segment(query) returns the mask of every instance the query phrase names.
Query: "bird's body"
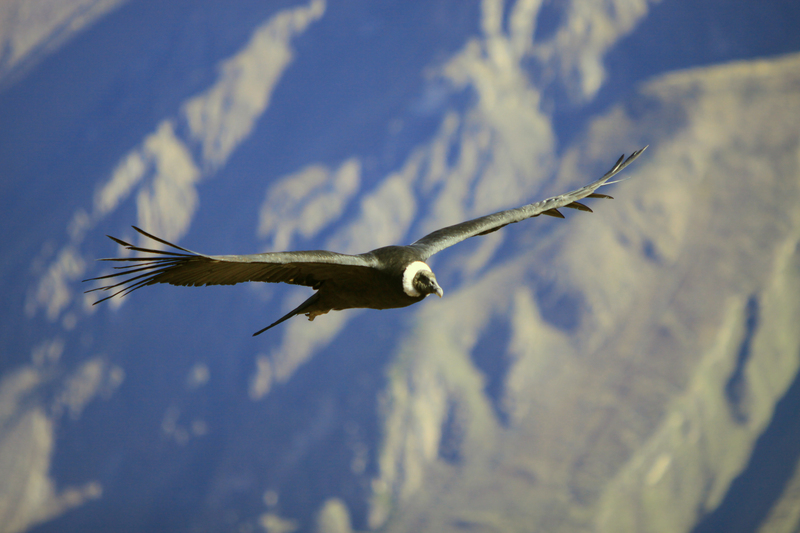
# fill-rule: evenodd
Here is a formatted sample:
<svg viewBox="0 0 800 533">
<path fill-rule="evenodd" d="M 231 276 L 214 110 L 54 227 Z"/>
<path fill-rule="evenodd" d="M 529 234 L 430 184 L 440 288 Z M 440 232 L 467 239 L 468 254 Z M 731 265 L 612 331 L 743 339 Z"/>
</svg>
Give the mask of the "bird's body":
<svg viewBox="0 0 800 533">
<path fill-rule="evenodd" d="M 130 263 L 117 268 L 120 272 L 91 279 L 96 280 L 132 275 L 119 283 L 90 290 L 108 290 L 121 287 L 118 291 L 96 303 L 120 294 L 124 295 L 143 286 L 158 283 L 189 286 L 234 284 L 247 281 L 280 282 L 312 287 L 316 292 L 299 306 L 275 322 L 255 334 L 259 334 L 295 315 L 306 314 L 310 320 L 329 311 L 356 308 L 387 309 L 405 307 L 420 301 L 430 294 L 444 295 L 431 269 L 425 262 L 432 255 L 467 238 L 493 232 L 509 224 L 544 214 L 564 218 L 557 208 L 566 207 L 587 211 L 592 210 L 577 201 L 583 198 L 611 197 L 594 192 L 600 187 L 612 183 L 608 181 L 640 155 L 646 146 L 625 159 L 621 157 L 610 171 L 600 179 L 580 189 L 535 203 L 489 215 L 437 230 L 408 246 L 387 246 L 357 255 L 341 254 L 324 250 L 212 256 L 196 253 L 163 240 L 135 227 L 138 232 L 175 250 L 165 251 L 138 247 L 113 237 L 114 241 L 131 250 L 146 253 L 148 256 L 107 259 L 103 261 L 122 261 Z"/>
<path fill-rule="evenodd" d="M 354 308 L 387 309 L 405 307 L 421 301 L 430 293 L 408 288 L 408 283 L 396 283 L 398 279 L 403 279 L 409 266 L 414 265 L 423 276 L 430 276 L 435 281 L 432 271 L 424 262 L 420 261 L 417 253 L 407 247 L 389 246 L 359 256 L 372 266 L 362 267 L 350 267 L 327 277 L 310 277 L 299 284 L 307 285 L 317 289 L 316 293 L 294 310 L 269 326 L 265 330 L 297 314 L 306 314 L 310 320 L 331 310 L 342 310 Z M 304 265 L 297 265 L 297 271 L 301 278 Z M 441 291 L 437 284 L 433 288 L 433 292 Z"/>
</svg>

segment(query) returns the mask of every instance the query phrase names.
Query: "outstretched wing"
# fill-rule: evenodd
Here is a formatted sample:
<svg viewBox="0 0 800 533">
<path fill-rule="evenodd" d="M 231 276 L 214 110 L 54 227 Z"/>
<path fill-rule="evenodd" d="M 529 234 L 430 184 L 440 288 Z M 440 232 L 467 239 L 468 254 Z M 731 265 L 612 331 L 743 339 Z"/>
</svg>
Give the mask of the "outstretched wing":
<svg viewBox="0 0 800 533">
<path fill-rule="evenodd" d="M 544 214 L 557 217 L 565 218 L 557 208 L 566 207 L 591 212 L 589 208 L 577 201 L 584 198 L 611 198 L 610 196 L 594 192 L 602 186 L 614 183 L 608 181 L 635 160 L 647 147 L 632 153 L 626 160 L 624 154 L 603 177 L 592 183 L 576 190 L 517 208 L 503 211 L 450 226 L 437 230 L 418 240 L 411 245 L 422 254 L 423 260 L 440 251 L 473 236 L 484 235 L 498 230 L 506 225 Z"/>
<path fill-rule="evenodd" d="M 85 292 L 101 291 L 112 291 L 111 295 L 99 300 L 96 304 L 119 294 L 124 295 L 144 286 L 159 283 L 187 286 L 226 285 L 252 281 L 271 282 L 281 282 L 318 288 L 320 283 L 326 280 L 352 276 L 374 266 L 374 257 L 370 254 L 350 255 L 321 251 L 282 252 L 245 255 L 227 255 L 213 256 L 196 253 L 154 236 L 134 226 L 135 230 L 144 236 L 171 247 L 174 251 L 166 251 L 138 247 L 116 238 L 109 236 L 114 241 L 130 250 L 146 254 L 146 256 L 102 259 L 100 261 L 116 261 L 129 263 L 115 268 L 118 272 L 85 280 L 111 280 L 112 284 L 92 289 Z M 116 283 L 117 278 L 125 278 Z"/>
</svg>

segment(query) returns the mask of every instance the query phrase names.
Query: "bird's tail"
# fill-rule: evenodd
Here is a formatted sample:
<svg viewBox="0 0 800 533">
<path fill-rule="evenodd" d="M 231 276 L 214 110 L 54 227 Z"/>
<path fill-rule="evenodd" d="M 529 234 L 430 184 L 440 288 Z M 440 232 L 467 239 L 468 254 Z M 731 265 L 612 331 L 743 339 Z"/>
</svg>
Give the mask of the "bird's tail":
<svg viewBox="0 0 800 533">
<path fill-rule="evenodd" d="M 296 315 L 303 314 L 310 307 L 319 300 L 319 292 L 315 292 L 313 295 L 302 303 L 296 308 L 270 325 L 254 333 L 253 336 L 256 336 L 281 323 Z"/>
</svg>

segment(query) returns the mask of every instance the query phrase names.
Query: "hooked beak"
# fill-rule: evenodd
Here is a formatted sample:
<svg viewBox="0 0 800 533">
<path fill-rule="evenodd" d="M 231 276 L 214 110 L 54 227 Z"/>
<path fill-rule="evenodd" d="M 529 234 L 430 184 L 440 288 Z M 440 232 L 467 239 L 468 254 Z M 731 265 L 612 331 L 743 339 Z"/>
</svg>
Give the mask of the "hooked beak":
<svg viewBox="0 0 800 533">
<path fill-rule="evenodd" d="M 435 280 L 433 280 L 434 287 L 434 291 L 441 299 L 443 296 L 443 290 L 438 284 Z"/>
</svg>

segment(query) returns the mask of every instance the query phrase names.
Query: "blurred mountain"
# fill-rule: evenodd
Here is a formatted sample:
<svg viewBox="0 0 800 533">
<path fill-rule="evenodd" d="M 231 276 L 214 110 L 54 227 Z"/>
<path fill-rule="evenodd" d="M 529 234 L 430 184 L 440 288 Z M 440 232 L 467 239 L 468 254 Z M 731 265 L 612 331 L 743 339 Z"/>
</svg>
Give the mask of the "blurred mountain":
<svg viewBox="0 0 800 533">
<path fill-rule="evenodd" d="M 453 531 L 730 531 L 791 532 L 800 528 L 800 373 L 800 124 L 800 7 L 776 0 L 759 3 L 606 0 L 437 2 L 211 1 L 49 2 L 17 0 L 2 8 L 0 82 L 0 206 L 3 223 L 0 283 L 5 304 L 0 329 L 0 531 L 235 531 L 246 532 Z M 254 339 L 251 335 L 309 296 L 304 288 L 258 284 L 203 288 L 151 287 L 97 306 L 83 279 L 111 272 L 93 259 L 122 253 L 104 234 L 138 242 L 131 223 L 199 252 L 216 254 L 295 249 L 328 249 L 351 253 L 414 240 L 439 227 L 569 190 L 600 177 L 620 155 L 649 144 L 649 150 L 607 191 L 615 200 L 591 200 L 592 214 L 569 212 L 565 220 L 536 218 L 443 251 L 429 261 L 447 296 L 400 310 L 335 312 L 308 322 L 300 316 Z"/>
<path fill-rule="evenodd" d="M 19 78 L 36 65 L 38 61 L 57 49 L 75 35 L 83 31 L 95 21 L 122 4 L 125 0 L 6 0 L 0 7 L 0 41 L 3 51 L 0 61 L 0 87 L 10 82 L 7 78 Z"/>
</svg>

